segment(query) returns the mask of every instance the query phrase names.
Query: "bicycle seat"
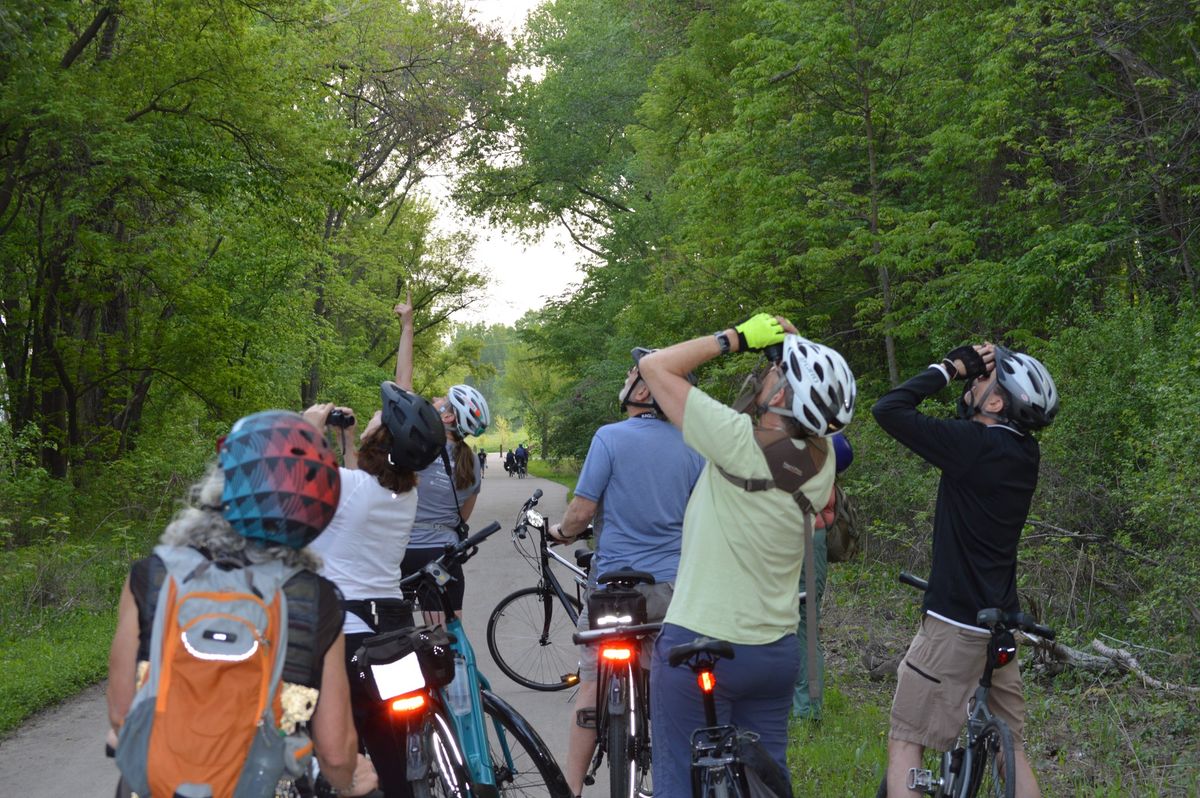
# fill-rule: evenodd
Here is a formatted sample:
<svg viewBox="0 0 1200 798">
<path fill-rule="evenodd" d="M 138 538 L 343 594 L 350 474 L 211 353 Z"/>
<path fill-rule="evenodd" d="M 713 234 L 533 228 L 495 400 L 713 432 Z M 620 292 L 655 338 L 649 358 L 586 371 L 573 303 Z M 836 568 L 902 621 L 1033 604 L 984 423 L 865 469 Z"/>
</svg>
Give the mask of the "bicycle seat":
<svg viewBox="0 0 1200 798">
<path fill-rule="evenodd" d="M 1052 629 L 1040 624 L 1029 614 L 1022 612 L 1006 612 L 997 608 L 988 608 L 978 612 L 976 617 L 977 625 L 993 630 L 1000 629 L 1008 630 L 1017 629 L 1051 640 L 1055 638 L 1056 634 Z"/>
<path fill-rule="evenodd" d="M 584 570 L 590 568 L 591 561 L 594 555 L 594 551 L 586 548 L 580 548 L 575 551 L 574 554 L 577 565 Z"/>
<path fill-rule="evenodd" d="M 668 659 L 670 666 L 675 667 L 684 662 L 694 655 L 705 653 L 721 658 L 733 659 L 735 655 L 732 645 L 726 641 L 703 637 L 699 637 L 691 642 L 677 645 L 670 648 L 668 654 Z"/>
<path fill-rule="evenodd" d="M 625 583 L 632 585 L 642 583 L 650 585 L 655 584 L 655 579 L 652 574 L 636 570 L 626 568 L 622 568 L 614 571 L 610 571 L 598 576 L 597 581 L 600 584 Z"/>
</svg>

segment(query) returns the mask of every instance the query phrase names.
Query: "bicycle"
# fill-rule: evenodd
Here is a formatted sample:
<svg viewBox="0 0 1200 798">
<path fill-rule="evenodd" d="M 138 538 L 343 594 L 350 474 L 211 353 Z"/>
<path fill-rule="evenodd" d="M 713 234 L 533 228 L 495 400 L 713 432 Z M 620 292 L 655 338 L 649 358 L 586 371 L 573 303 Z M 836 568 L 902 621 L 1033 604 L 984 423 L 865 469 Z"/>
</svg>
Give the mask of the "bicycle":
<svg viewBox="0 0 1200 798">
<path fill-rule="evenodd" d="M 502 527 L 496 523 L 457 544 L 448 545 L 444 554 L 401 581 L 402 589 L 436 595 L 445 616 L 454 656 L 454 679 L 436 691 L 419 687 L 428 703 L 423 707 L 414 699 L 410 712 L 421 713 L 430 720 L 419 727 L 419 737 L 409 739 L 408 765 L 415 795 L 475 796 L 479 798 L 540 793 L 556 798 L 571 798 L 571 792 L 552 754 L 529 722 L 507 703 L 493 693 L 485 676 L 478 672 L 473 649 L 460 620 L 447 599 L 447 584 L 452 578 L 448 568 L 468 561 L 478 550 L 479 544 Z M 392 704 L 398 713 L 406 711 L 399 704 L 406 696 L 401 694 Z M 414 763 L 414 744 L 419 749 Z"/>
<path fill-rule="evenodd" d="M 535 586 L 519 589 L 500 600 L 490 615 L 487 626 L 487 643 L 490 654 L 503 673 L 522 686 L 539 691 L 558 691 L 578 684 L 577 651 L 570 641 L 576 629 L 592 551 L 585 549 L 576 550 L 574 563 L 551 549 L 548 520 L 534 509 L 543 493 L 539 488 L 522 506 L 512 530 L 512 540 L 518 551 L 538 574 L 538 582 Z M 551 567 L 552 561 L 566 570 L 570 581 L 566 587 Z M 536 551 L 530 551 L 530 542 L 536 544 Z"/>
<path fill-rule="evenodd" d="M 597 748 L 583 782 L 588 785 L 594 784 L 594 776 L 604 759 L 608 760 L 610 793 L 615 798 L 634 798 L 651 795 L 651 742 L 649 718 L 649 672 L 640 664 L 640 653 L 643 639 L 660 631 L 661 623 L 645 623 L 645 599 L 633 589 L 638 584 L 653 584 L 655 580 L 649 573 L 623 569 L 601 575 L 589 598 L 589 618 L 592 629 L 574 634 L 573 642 L 597 648 L 598 664 L 596 704 L 591 714 L 596 728 Z"/>
<path fill-rule="evenodd" d="M 976 624 L 990 632 L 985 668 L 973 696 L 968 703 L 968 714 L 957 746 L 940 754 L 937 775 L 932 769 L 910 768 L 906 787 L 939 798 L 975 798 L 982 795 L 991 798 L 1014 798 L 1016 777 L 1013 736 L 1007 724 L 991 712 L 988 701 L 994 669 L 1015 662 L 1018 653 L 1013 633 L 1016 628 L 1052 641 L 1055 631 L 1038 623 L 1024 612 L 1007 613 L 999 609 L 989 608 L 977 612 Z M 928 581 L 902 571 L 898 581 L 923 591 L 928 587 Z M 875 798 L 887 798 L 886 772 Z"/>
<path fill-rule="evenodd" d="M 733 659 L 736 653 L 728 641 L 699 637 L 691 642 L 670 647 L 667 661 L 672 668 L 685 663 L 696 675 L 703 699 L 706 726 L 695 730 L 692 737 L 691 785 L 693 798 L 747 798 L 751 796 L 774 795 L 783 798 L 791 798 L 792 794 L 789 776 L 758 742 L 758 734 L 742 730 L 731 724 L 718 724 L 714 694 L 717 682 L 714 671 L 719 658 Z"/>
</svg>

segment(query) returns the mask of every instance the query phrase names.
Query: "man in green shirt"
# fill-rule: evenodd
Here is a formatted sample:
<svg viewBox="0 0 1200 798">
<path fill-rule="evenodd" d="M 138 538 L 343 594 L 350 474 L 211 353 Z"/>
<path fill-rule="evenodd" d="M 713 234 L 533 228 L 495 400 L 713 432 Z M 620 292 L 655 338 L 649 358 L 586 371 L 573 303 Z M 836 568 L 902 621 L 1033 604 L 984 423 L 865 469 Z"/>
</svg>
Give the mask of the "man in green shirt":
<svg viewBox="0 0 1200 798">
<path fill-rule="evenodd" d="M 656 794 L 670 798 L 689 794 L 690 733 L 704 724 L 702 700 L 689 671 L 669 668 L 666 659 L 669 648 L 702 635 L 732 642 L 736 657 L 717 663 L 717 720 L 757 733 L 771 757 L 786 769 L 787 724 L 800 655 L 795 634 L 799 618 L 799 581 L 804 552 L 804 517 L 799 501 L 824 508 L 832 489 L 836 463 L 824 438 L 843 428 L 852 418 L 855 394 L 854 377 L 838 352 L 800 337 L 789 321 L 763 313 L 719 333 L 684 342 L 642 358 L 641 372 L 667 418 L 683 430 L 684 441 L 708 461 L 693 491 L 684 519 L 682 551 L 675 594 L 654 653 L 651 669 L 652 714 L 655 719 L 654 785 Z M 761 375 L 750 416 L 719 403 L 688 382 L 685 376 L 701 364 L 724 353 L 761 350 L 780 347 L 783 355 Z M 803 475 L 798 499 L 775 483 L 787 483 L 786 471 Z"/>
</svg>

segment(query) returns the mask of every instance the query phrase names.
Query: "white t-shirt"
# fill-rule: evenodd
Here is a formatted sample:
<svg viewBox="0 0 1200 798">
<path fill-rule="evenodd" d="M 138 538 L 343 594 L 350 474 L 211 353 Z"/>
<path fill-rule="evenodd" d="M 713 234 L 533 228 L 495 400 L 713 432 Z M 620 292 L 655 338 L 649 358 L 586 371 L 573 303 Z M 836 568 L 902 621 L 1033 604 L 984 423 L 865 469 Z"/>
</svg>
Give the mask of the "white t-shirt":
<svg viewBox="0 0 1200 798">
<path fill-rule="evenodd" d="M 408 544 L 417 506 L 417 489 L 397 494 L 381 486 L 373 476 L 363 471 L 340 468 L 341 497 L 330 525 L 308 546 L 324 560 L 320 574 L 335 583 L 346 599 L 400 598 L 401 562 Z M 346 613 L 343 631 L 347 634 L 371 632 L 370 627 L 352 613 Z"/>
</svg>

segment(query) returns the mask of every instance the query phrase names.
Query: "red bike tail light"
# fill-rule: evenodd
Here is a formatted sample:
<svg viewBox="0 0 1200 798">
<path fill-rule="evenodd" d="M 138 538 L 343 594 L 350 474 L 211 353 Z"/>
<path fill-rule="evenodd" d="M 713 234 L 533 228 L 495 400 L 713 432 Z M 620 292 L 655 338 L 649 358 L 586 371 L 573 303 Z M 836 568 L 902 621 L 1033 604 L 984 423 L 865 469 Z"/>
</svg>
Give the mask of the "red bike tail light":
<svg viewBox="0 0 1200 798">
<path fill-rule="evenodd" d="M 424 709 L 427 703 L 427 699 L 424 693 L 419 692 L 403 695 L 398 697 L 391 702 L 391 709 L 394 713 L 401 714 L 407 714 L 420 711 Z"/>
<path fill-rule="evenodd" d="M 703 671 L 698 674 L 697 680 L 701 690 L 706 694 L 710 694 L 715 690 L 716 680 L 714 674 L 709 671 Z"/>
<path fill-rule="evenodd" d="M 995 667 L 1002 667 L 1008 664 L 1015 658 L 1017 651 L 1015 647 L 998 647 L 995 656 Z"/>
<path fill-rule="evenodd" d="M 614 662 L 629 662 L 633 657 L 633 650 L 631 646 L 624 644 L 602 645 L 600 654 L 603 659 Z"/>
</svg>

